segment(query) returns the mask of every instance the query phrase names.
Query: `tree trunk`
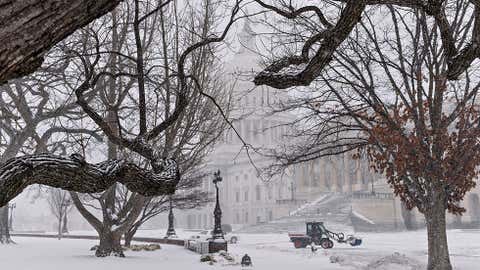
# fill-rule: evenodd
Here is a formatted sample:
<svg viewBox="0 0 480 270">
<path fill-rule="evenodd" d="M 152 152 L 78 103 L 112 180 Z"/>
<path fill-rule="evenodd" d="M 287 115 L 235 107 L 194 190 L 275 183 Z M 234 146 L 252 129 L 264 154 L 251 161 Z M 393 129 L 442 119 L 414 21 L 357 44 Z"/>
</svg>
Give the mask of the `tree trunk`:
<svg viewBox="0 0 480 270">
<path fill-rule="evenodd" d="M 60 216 L 58 218 L 58 224 L 57 228 L 58 238 L 60 240 L 62 236 L 62 217 L 63 217 L 60 212 Z"/>
<path fill-rule="evenodd" d="M 63 234 L 68 233 L 68 223 L 67 212 L 65 212 L 63 222 L 62 232 Z"/>
<path fill-rule="evenodd" d="M 97 247 L 95 255 L 98 257 L 106 257 L 112 255 L 120 257 L 125 257 L 123 251 L 121 244 L 121 234 L 116 232 L 111 232 L 110 228 L 106 228 L 103 232 L 101 232 L 99 236 L 100 238 L 100 242 L 98 247 Z"/>
<path fill-rule="evenodd" d="M 8 205 L 5 206 L 0 208 L 0 244 L 6 244 L 15 243 L 11 240 L 10 236 L 9 227 L 9 211 Z"/>
<path fill-rule="evenodd" d="M 443 201 L 438 201 L 437 199 L 431 207 L 425 211 L 425 217 L 427 226 L 428 242 L 428 270 L 451 270 L 452 268 L 450 261 L 449 254 L 447 239 L 446 226 L 446 212 Z"/>
<path fill-rule="evenodd" d="M 124 238 L 124 246 L 129 247 L 131 246 L 131 242 L 137 230 L 137 227 L 133 226 L 135 227 L 133 227 L 125 233 Z"/>
</svg>

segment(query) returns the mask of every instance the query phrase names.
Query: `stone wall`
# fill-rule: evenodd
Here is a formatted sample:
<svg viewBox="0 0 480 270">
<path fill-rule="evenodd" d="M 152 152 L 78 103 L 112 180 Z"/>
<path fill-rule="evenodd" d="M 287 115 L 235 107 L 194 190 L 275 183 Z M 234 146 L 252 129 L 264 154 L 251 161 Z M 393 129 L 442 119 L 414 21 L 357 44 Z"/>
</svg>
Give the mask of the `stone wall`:
<svg viewBox="0 0 480 270">
<path fill-rule="evenodd" d="M 401 214 L 401 210 L 399 200 L 393 199 L 391 195 L 383 194 L 378 194 L 372 195 L 368 194 L 364 194 L 364 196 L 352 196 L 352 223 L 356 231 L 380 231 L 403 230 L 404 228 L 403 220 Z"/>
</svg>

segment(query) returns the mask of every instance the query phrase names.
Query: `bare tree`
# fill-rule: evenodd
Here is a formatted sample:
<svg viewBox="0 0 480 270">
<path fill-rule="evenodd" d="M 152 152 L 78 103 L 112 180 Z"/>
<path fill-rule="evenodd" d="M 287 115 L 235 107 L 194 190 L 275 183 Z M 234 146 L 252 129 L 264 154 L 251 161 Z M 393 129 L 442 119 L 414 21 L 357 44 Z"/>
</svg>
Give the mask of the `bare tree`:
<svg viewBox="0 0 480 270">
<path fill-rule="evenodd" d="M 203 206 L 212 200 L 212 195 L 201 190 L 200 186 L 206 175 L 202 174 L 203 175 L 196 175 L 183 177 L 178 186 L 176 194 L 172 196 L 161 196 L 148 198 L 143 207 L 143 209 L 136 222 L 125 232 L 124 239 L 124 246 L 130 246 L 131 242 L 137 231 L 142 225 L 154 217 L 169 210 L 169 203 L 172 199 L 172 207 L 177 210 L 194 209 Z"/>
<path fill-rule="evenodd" d="M 72 201 L 70 197 L 69 192 L 64 190 L 58 189 L 50 189 L 48 194 L 47 201 L 50 207 L 52 214 L 56 217 L 58 222 L 57 227 L 58 238 L 61 239 L 64 232 L 63 228 L 66 224 L 65 225 L 67 215 L 72 206 Z"/>
<path fill-rule="evenodd" d="M 76 133 L 87 133 L 94 134 L 94 130 L 72 128 L 61 125 L 52 120 L 68 114 L 74 118 L 78 114 L 77 105 L 64 92 L 70 85 L 66 84 L 59 87 L 59 82 L 64 82 L 61 72 L 69 65 L 69 61 L 61 61 L 55 60 L 45 67 L 44 71 L 30 78 L 16 81 L 2 86 L 2 93 L 0 101 L 2 106 L 0 121 L 1 125 L 1 143 L 4 150 L 2 154 L 0 184 L 0 205 L 3 206 L 30 184 L 48 184 L 58 187 L 69 188 L 79 191 L 99 191 L 108 187 L 115 182 L 116 173 L 127 170 L 130 176 L 137 176 L 136 173 L 140 173 L 139 181 L 144 180 L 146 185 L 152 184 L 158 188 L 157 192 L 172 192 L 178 178 L 175 161 L 167 161 L 171 166 L 172 171 L 163 174 L 145 172 L 133 164 L 119 160 L 93 165 L 87 164 L 82 156 L 74 155 L 70 158 L 40 154 L 36 156 L 14 157 L 19 154 L 40 153 L 48 150 L 48 142 L 52 137 L 57 140 L 56 134 L 63 132 Z M 98 183 L 91 173 L 88 177 L 93 185 L 82 190 L 82 174 L 89 174 L 84 170 L 89 168 L 100 178 L 105 177 L 103 183 Z M 132 189 L 144 192 L 149 188 L 145 186 L 141 188 L 142 183 L 133 183 L 128 179 L 124 179 Z M 68 176 L 68 172 L 78 176 L 77 180 Z M 65 180 L 73 180 L 69 183 L 54 183 Z M 62 170 L 66 166 L 66 174 L 62 176 Z M 42 126 L 42 134 L 36 130 Z M 88 95 L 85 100 L 90 100 L 92 96 Z M 113 170 L 109 170 L 109 165 L 113 166 Z M 160 183 L 166 180 L 170 183 Z M 155 187 L 150 191 L 155 193 Z M 55 148 L 60 144 L 55 143 Z"/>
<path fill-rule="evenodd" d="M 210 201 L 211 197 L 198 189 L 206 175 L 200 171 L 203 167 L 206 155 L 210 152 L 212 145 L 226 127 L 226 123 L 211 100 L 213 99 L 221 105 L 224 112 L 228 112 L 229 91 L 220 78 L 218 66 L 213 56 L 214 48 L 203 48 L 194 53 L 192 57 L 197 60 L 189 67 L 189 72 L 194 79 L 191 86 L 193 90 L 189 96 L 190 104 L 186 107 L 185 111 L 176 123 L 166 131 L 165 136 L 161 139 L 165 141 L 164 153 L 171 152 L 180 165 L 182 171 L 185 175 L 178 185 L 179 194 L 172 196 L 165 196 L 147 201 L 141 216 L 134 225 L 125 235 L 125 242 L 127 246 L 137 230 L 142 224 L 161 212 L 168 210 L 165 204 L 171 198 L 176 209 L 191 209 L 205 204 Z M 166 14 L 160 10 L 160 22 L 163 29 L 176 29 L 161 32 L 161 39 L 164 49 L 168 47 L 167 43 L 178 43 L 179 30 L 176 21 L 188 22 L 187 34 L 184 39 L 193 43 L 197 38 L 198 33 L 197 28 L 203 31 L 202 36 L 206 35 L 207 31 L 222 19 L 223 15 L 218 14 L 219 2 L 215 1 L 206 1 L 200 6 L 204 12 L 198 15 L 194 10 L 195 6 L 188 6 L 188 11 L 181 14 L 175 9 Z M 176 45 L 173 49 L 173 54 L 163 49 L 164 71 L 166 78 L 163 82 L 165 94 L 160 94 L 160 102 L 164 104 L 171 104 L 174 95 L 170 94 L 171 89 L 177 88 L 175 82 L 168 77 L 168 73 L 177 62 L 180 48 Z M 162 114 L 164 119 L 169 113 L 169 106 L 165 106 L 164 113 L 158 111 L 153 115 Z M 168 22 L 167 18 L 175 18 Z"/>
<path fill-rule="evenodd" d="M 274 153 L 281 167 L 322 157 L 354 151 L 357 157 L 365 156 L 376 171 L 384 174 L 395 192 L 409 208 L 415 207 L 425 216 L 428 235 L 428 270 L 451 270 L 446 233 L 446 210 L 457 215 L 466 211 L 459 204 L 465 195 L 475 184 L 480 157 L 478 141 L 479 129 L 479 108 L 476 99 L 479 87 L 479 79 L 473 71 L 477 66 L 474 60 L 478 57 L 480 41 L 480 7 L 478 1 L 323 1 L 316 5 L 294 7 L 286 1 L 271 5 L 259 0 L 254 1 L 277 15 L 284 22 L 292 26 L 277 33 L 276 41 L 281 42 L 280 36 L 286 37 L 282 46 L 276 43 L 275 58 L 255 78 L 254 83 L 283 89 L 295 86 L 310 86 L 295 90 L 305 94 L 283 106 L 283 110 L 296 110 L 304 113 L 303 119 L 298 121 L 298 144 L 290 146 L 286 151 Z M 296 53 L 299 45 L 302 53 Z M 336 22 L 332 21 L 339 12 Z"/>
<path fill-rule="evenodd" d="M 48 150 L 52 152 L 59 152 L 62 145 L 61 133 L 66 132 L 73 134 L 85 133 L 100 139 L 93 130 L 81 129 L 58 125 L 55 120 L 61 117 L 75 118 L 79 116 L 75 103 L 67 98 L 65 92 L 68 87 L 60 87 L 58 83 L 62 81 L 60 70 L 68 65 L 68 61 L 56 61 L 45 63 L 44 67 L 34 75 L 12 81 L 1 86 L 0 105 L 0 148 L 3 152 L 0 156 L 0 164 L 20 154 L 44 153 Z M 2 231 L 2 237 L 8 234 L 8 228 Z M 9 215 L 5 214 L 3 218 L 8 219 Z M 8 224 L 8 220 L 4 220 L 5 224 Z M 6 205 L 4 211 L 8 212 Z"/>
<path fill-rule="evenodd" d="M 102 57 L 99 46 L 94 46 L 92 58 L 79 55 L 75 55 L 81 58 L 84 75 L 75 92 L 77 103 L 82 109 L 104 133 L 112 143 L 126 148 L 141 155 L 149 161 L 153 171 L 142 171 L 138 166 L 122 160 L 110 160 L 97 164 L 89 164 L 79 154 L 66 158 L 45 155 L 20 157 L 9 160 L 0 168 L 0 206 L 4 205 L 19 193 L 27 186 L 33 184 L 43 184 L 79 192 L 95 193 L 104 190 L 117 181 L 124 184 L 131 190 L 146 196 L 160 195 L 174 192 L 179 176 L 176 161 L 161 156 L 149 142 L 156 138 L 178 119 L 188 103 L 187 96 L 189 92 L 189 81 L 195 81 L 195 77 L 191 74 L 187 74 L 185 68 L 189 62 L 191 54 L 199 48 L 206 47 L 223 41 L 231 26 L 235 22 L 241 0 L 236 0 L 225 27 L 216 35 L 212 33 L 197 42 L 186 47 L 179 56 L 176 72 L 172 76 L 178 78 L 179 90 L 175 105 L 168 117 L 147 131 L 147 124 L 145 90 L 143 86 L 145 82 L 145 73 L 143 62 L 142 40 L 139 34 L 140 26 L 166 5 L 158 2 L 155 8 L 151 9 L 151 5 L 146 4 L 141 7 L 148 11 L 141 17 L 139 1 L 135 2 L 135 20 L 133 24 L 137 49 L 137 55 L 135 59 L 136 69 L 134 74 L 113 74 L 104 70 L 98 74 L 95 69 Z M 139 129 L 137 135 L 127 137 L 122 134 L 117 135 L 108 123 L 91 105 L 86 97 L 94 90 L 99 80 L 111 76 L 115 78 L 122 75 L 135 77 L 139 87 L 138 91 Z M 98 178 L 104 179 L 101 184 L 91 181 L 92 174 L 85 174 L 85 168 L 94 172 Z M 134 182 L 125 178 L 125 176 L 138 180 Z M 80 180 L 83 176 L 86 180 L 83 184 Z M 35 178 L 30 176 L 36 174 Z"/>
<path fill-rule="evenodd" d="M 183 7 L 183 15 L 178 10 L 177 3 L 158 9 L 153 1 L 135 1 L 131 4 L 126 3 L 110 15 L 103 18 L 81 33 L 73 37 L 76 41 L 67 41 L 64 48 L 65 54 L 75 55 L 80 70 L 87 70 L 86 78 L 75 91 L 78 104 L 109 139 L 108 148 L 108 159 L 116 159 L 121 152 L 124 159 L 134 161 L 146 168 L 158 169 L 157 162 L 163 157 L 168 157 L 176 160 L 182 173 L 187 176 L 193 168 L 200 166 L 211 145 L 220 134 L 224 126 L 211 101 L 212 95 L 224 100 L 220 95 L 222 88 L 215 69 L 215 60 L 211 54 L 215 49 L 214 43 L 222 41 L 226 32 L 233 22 L 239 7 L 234 8 L 226 29 L 219 38 L 211 37 L 216 17 L 213 6 L 218 5 L 216 1 L 207 1 L 201 5 L 204 11 L 197 15 L 195 9 L 199 5 L 191 6 L 186 2 Z M 114 185 L 102 194 L 82 196 L 72 193 L 73 202 L 79 211 L 95 229 L 101 238 L 96 251 L 96 256 L 123 255 L 120 241 L 122 234 L 133 235 L 141 224 L 164 209 L 158 206 L 165 201 L 161 199 L 146 198 L 128 187 Z M 209 199 L 205 194 L 193 191 L 187 192 L 186 188 L 192 189 L 199 181 L 185 176 L 175 188 L 184 188 L 181 196 L 175 196 L 177 201 L 186 200 L 193 202 L 182 204 L 197 206 Z M 84 98 L 94 92 L 99 94 L 90 102 Z"/>
</svg>

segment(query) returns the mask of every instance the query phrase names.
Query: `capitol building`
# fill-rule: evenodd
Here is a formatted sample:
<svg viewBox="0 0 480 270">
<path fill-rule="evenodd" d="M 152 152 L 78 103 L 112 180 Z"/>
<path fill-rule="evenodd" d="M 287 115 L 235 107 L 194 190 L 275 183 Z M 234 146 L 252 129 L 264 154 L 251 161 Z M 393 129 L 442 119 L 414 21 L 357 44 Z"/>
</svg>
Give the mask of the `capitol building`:
<svg viewBox="0 0 480 270">
<path fill-rule="evenodd" d="M 219 185 L 223 224 L 231 224 L 234 229 L 268 224 L 274 221 L 278 224 L 283 220 L 290 224 L 295 216 L 298 225 L 310 218 L 325 220 L 332 219 L 332 222 L 348 223 L 357 228 L 379 228 L 400 229 L 404 228 L 404 218 L 409 214 L 418 225 L 423 223 L 421 216 L 414 211 L 405 211 L 398 199 L 393 196 L 390 188 L 383 177 L 371 171 L 365 160 L 352 159 L 350 154 L 346 154 L 318 159 L 288 168 L 285 173 L 267 181 L 259 177 L 256 168 L 268 166 L 273 161 L 252 151 L 247 153 L 242 142 L 231 129 L 226 132 L 209 157 L 208 167 L 212 172 L 220 169 L 223 180 Z M 273 106 L 289 97 L 285 91 L 262 86 L 256 88 L 252 81 L 253 71 L 258 69 L 259 56 L 255 53 L 256 45 L 255 34 L 247 21 L 238 36 L 241 47 L 225 65 L 228 82 L 233 84 L 232 91 L 233 110 L 229 116 L 235 128 L 245 142 L 255 147 L 270 148 L 280 145 L 288 133 L 288 124 L 294 120 L 295 116 L 288 113 L 269 114 Z M 175 223 L 177 227 L 189 229 L 202 229 L 213 228 L 213 214 L 214 204 L 212 203 L 200 209 L 175 211 Z M 468 212 L 461 218 L 450 216 L 450 222 L 480 223 L 479 187 L 465 196 L 464 205 Z M 214 196 L 215 188 L 212 182 L 213 175 L 205 179 L 201 188 Z"/>
<path fill-rule="evenodd" d="M 288 207 L 279 205 L 279 201 L 286 201 L 291 199 L 292 178 L 288 175 L 265 181 L 258 177 L 258 173 L 252 163 L 259 167 L 269 165 L 269 160 L 252 152 L 247 153 L 240 138 L 231 129 L 226 131 L 220 142 L 215 146 L 215 150 L 209 155 L 208 167 L 213 171 L 220 170 L 223 181 L 219 184 L 220 192 L 220 202 L 223 213 L 222 222 L 230 224 L 254 224 L 269 221 L 284 215 L 288 214 Z M 247 22 L 239 34 L 239 42 L 243 45 L 226 65 L 227 80 L 232 84 L 232 102 L 233 108 L 229 116 L 236 130 L 245 142 L 256 147 L 271 147 L 281 140 L 284 135 L 288 132 L 286 124 L 293 120 L 292 116 L 285 114 L 266 115 L 270 108 L 287 96 L 279 90 L 265 87 L 254 87 L 251 79 L 245 74 L 257 68 L 258 56 L 250 49 L 255 47 L 255 35 Z M 204 228 L 211 227 L 213 222 L 212 205 L 207 205 L 204 209 L 179 212 L 176 216 L 178 226 L 189 228 Z M 206 178 L 202 188 L 214 194 L 212 179 Z"/>
</svg>

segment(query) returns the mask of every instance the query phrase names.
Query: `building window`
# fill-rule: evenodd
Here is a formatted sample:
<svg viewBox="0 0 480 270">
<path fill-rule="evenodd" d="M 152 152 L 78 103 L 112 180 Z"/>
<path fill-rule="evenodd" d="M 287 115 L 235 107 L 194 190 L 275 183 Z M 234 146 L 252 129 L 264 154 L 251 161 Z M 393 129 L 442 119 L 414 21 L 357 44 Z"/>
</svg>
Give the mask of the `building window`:
<svg viewBox="0 0 480 270">
<path fill-rule="evenodd" d="M 248 211 L 246 211 L 245 214 L 245 218 L 244 223 L 248 223 L 249 222 L 248 218 L 249 220 Z"/>
<path fill-rule="evenodd" d="M 244 201 L 248 201 L 248 190 L 249 189 L 245 190 L 244 195 Z"/>
<path fill-rule="evenodd" d="M 314 187 L 318 187 L 319 185 L 320 180 L 318 179 L 320 178 L 316 177 L 314 178 L 313 179 L 313 185 Z"/>
<path fill-rule="evenodd" d="M 188 228 L 193 229 L 195 226 L 195 216 L 194 216 L 190 214 L 187 217 L 187 224 Z"/>
<path fill-rule="evenodd" d="M 357 184 L 357 174 L 356 176 L 357 165 L 355 160 L 349 160 L 349 171 L 350 183 L 355 184 Z"/>
<path fill-rule="evenodd" d="M 262 86 L 262 90 L 261 103 L 262 107 L 264 104 L 264 100 L 265 90 Z"/>
<path fill-rule="evenodd" d="M 257 185 L 256 188 L 256 199 L 257 201 L 261 200 L 261 189 L 260 185 Z"/>
<path fill-rule="evenodd" d="M 480 200 L 479 195 L 474 193 L 475 194 L 470 194 L 469 198 L 470 202 L 469 203 L 469 207 L 468 211 L 471 211 L 471 218 L 472 222 L 476 222 L 474 223 L 480 222 Z"/>
<path fill-rule="evenodd" d="M 236 201 L 237 203 L 240 202 L 240 192 L 238 191 L 236 191 L 235 194 Z"/>
<path fill-rule="evenodd" d="M 370 177 L 368 169 L 368 165 L 367 164 L 362 162 L 361 165 L 362 182 L 364 184 L 368 184 L 371 177 Z"/>
<path fill-rule="evenodd" d="M 309 185 L 309 181 L 311 180 L 310 178 L 309 169 L 307 164 L 302 164 L 302 174 L 303 180 L 301 184 L 303 185 L 301 186 L 308 187 Z"/>
<path fill-rule="evenodd" d="M 329 190 L 331 190 L 333 182 L 332 183 L 331 174 L 331 167 L 326 165 L 324 174 L 325 180 L 325 187 Z"/>
<path fill-rule="evenodd" d="M 268 221 L 274 220 L 273 219 L 273 211 L 272 210 L 268 210 Z"/>
</svg>

